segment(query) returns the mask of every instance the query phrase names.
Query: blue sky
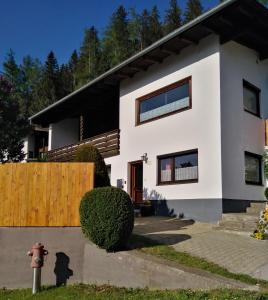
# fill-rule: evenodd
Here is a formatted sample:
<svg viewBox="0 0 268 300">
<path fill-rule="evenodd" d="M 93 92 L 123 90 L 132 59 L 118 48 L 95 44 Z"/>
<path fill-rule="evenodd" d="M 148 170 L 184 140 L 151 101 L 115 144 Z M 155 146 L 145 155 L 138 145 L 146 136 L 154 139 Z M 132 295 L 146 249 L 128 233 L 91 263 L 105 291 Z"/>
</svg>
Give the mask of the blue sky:
<svg viewBox="0 0 268 300">
<path fill-rule="evenodd" d="M 50 50 L 54 50 L 59 63 L 67 62 L 73 50 L 79 48 L 83 38 L 83 33 L 84 29 L 93 25 L 97 28 L 100 34 L 103 33 L 111 15 L 121 3 L 127 8 L 134 7 L 140 12 L 144 7 L 150 9 L 153 5 L 157 5 L 162 17 L 168 6 L 170 0 L 84 0 L 0 0 L 1 7 L 0 12 L 0 35 L 1 39 L 0 48 L 0 71 L 2 68 L 2 64 L 7 52 L 11 48 L 15 53 L 17 62 L 20 63 L 23 56 L 30 54 L 33 57 L 37 57 L 43 62 Z M 220 2 L 217 0 L 203 0 L 203 5 L 206 9 L 214 6 Z M 181 7 L 185 6 L 186 1 L 177 0 Z"/>
</svg>

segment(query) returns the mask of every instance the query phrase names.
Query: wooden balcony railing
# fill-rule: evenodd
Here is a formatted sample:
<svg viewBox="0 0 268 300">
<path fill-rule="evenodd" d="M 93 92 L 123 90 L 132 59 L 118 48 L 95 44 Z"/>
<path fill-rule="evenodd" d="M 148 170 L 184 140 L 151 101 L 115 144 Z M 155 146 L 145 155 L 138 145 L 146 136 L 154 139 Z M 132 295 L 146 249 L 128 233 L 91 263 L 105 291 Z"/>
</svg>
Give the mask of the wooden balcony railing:
<svg viewBox="0 0 268 300">
<path fill-rule="evenodd" d="M 68 145 L 57 149 L 52 150 L 47 152 L 47 160 L 57 162 L 65 162 L 72 161 L 75 155 L 76 150 L 79 146 L 84 145 L 90 144 L 96 147 L 100 152 L 104 159 L 105 158 L 117 155 L 120 153 L 120 130 L 114 130 L 106 133 L 89 138 L 75 144 Z"/>
</svg>

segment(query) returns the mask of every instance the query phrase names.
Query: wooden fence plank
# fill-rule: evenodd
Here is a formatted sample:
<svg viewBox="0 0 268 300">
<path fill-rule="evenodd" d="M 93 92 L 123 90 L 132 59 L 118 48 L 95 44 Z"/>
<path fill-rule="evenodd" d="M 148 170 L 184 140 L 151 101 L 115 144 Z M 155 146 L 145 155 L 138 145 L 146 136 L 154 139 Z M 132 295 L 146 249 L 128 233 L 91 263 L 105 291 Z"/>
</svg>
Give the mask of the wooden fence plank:
<svg viewBox="0 0 268 300">
<path fill-rule="evenodd" d="M 94 185 L 94 164 L 90 163 L 30 163 L 26 164 L 10 164 L 0 165 L 0 226 L 10 227 L 25 226 L 80 226 L 79 207 L 81 199 L 84 193 L 92 189 Z"/>
</svg>

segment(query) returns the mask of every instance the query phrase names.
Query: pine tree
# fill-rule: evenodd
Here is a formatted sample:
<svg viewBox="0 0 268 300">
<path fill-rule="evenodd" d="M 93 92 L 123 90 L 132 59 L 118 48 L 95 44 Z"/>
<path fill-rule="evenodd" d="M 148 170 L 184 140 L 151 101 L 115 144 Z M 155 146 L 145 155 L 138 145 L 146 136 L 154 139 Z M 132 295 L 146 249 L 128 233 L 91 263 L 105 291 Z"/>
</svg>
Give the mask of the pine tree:
<svg viewBox="0 0 268 300">
<path fill-rule="evenodd" d="M 20 69 L 22 81 L 20 99 L 21 113 L 27 118 L 41 109 L 37 105 L 38 101 L 37 88 L 41 80 L 42 76 L 43 69 L 41 63 L 38 59 L 34 59 L 29 55 L 24 57 L 21 66 L 20 64 Z"/>
<path fill-rule="evenodd" d="M 69 68 L 71 72 L 72 78 L 72 90 L 74 90 L 78 84 L 77 78 L 78 66 L 79 58 L 76 50 L 74 50 L 72 54 L 68 64 L 69 64 Z"/>
<path fill-rule="evenodd" d="M 20 70 L 15 60 L 15 55 L 12 49 L 10 49 L 6 56 L 6 58 L 3 64 L 3 67 L 5 75 L 8 79 L 10 83 L 16 87 L 16 86 L 20 84 L 20 79 L 21 81 L 20 74 Z"/>
<path fill-rule="evenodd" d="M 49 105 L 53 103 L 60 98 L 59 85 L 59 68 L 56 57 L 55 56 L 52 50 L 48 55 L 47 59 L 45 63 L 44 70 L 41 82 L 40 81 L 39 89 L 38 93 L 40 98 L 40 106 L 44 108 L 44 107 Z"/>
<path fill-rule="evenodd" d="M 147 47 L 151 44 L 151 40 L 150 21 L 150 17 L 149 13 L 147 9 L 144 9 L 141 15 L 140 20 L 141 24 L 140 29 L 140 50 L 141 50 Z"/>
<path fill-rule="evenodd" d="M 14 162 L 21 161 L 24 157 L 23 150 L 23 138 L 27 135 L 28 131 L 28 123 L 25 118 L 21 115 L 18 101 L 14 92 L 15 90 L 12 85 L 7 79 L 0 75 L 0 162 L 4 163 L 8 161 L 12 161 Z"/>
<path fill-rule="evenodd" d="M 77 68 L 77 85 L 78 87 L 95 78 L 100 72 L 99 67 L 99 63 L 101 54 L 100 51 L 100 44 L 97 31 L 94 26 L 90 28 L 85 30 L 83 43 L 80 49 L 80 53 Z"/>
<path fill-rule="evenodd" d="M 140 51 L 141 47 L 141 19 L 140 15 L 136 12 L 135 8 L 131 8 L 129 12 L 130 18 L 128 22 L 128 29 L 130 48 L 132 49 L 133 53 Z"/>
<path fill-rule="evenodd" d="M 200 0 L 188 0 L 186 6 L 186 8 L 184 16 L 184 22 L 187 23 L 192 20 L 193 20 L 203 13 L 203 8 Z"/>
<path fill-rule="evenodd" d="M 173 31 L 178 28 L 182 25 L 181 14 L 181 10 L 177 3 L 177 0 L 170 0 L 170 7 L 166 12 L 165 20 L 164 25 L 164 29 L 166 34 L 167 34 Z"/>
<path fill-rule="evenodd" d="M 58 99 L 59 99 L 64 97 L 73 91 L 73 79 L 72 72 L 68 64 L 62 64 L 59 71 L 58 91 L 57 94 Z"/>
<path fill-rule="evenodd" d="M 150 31 L 151 43 L 153 43 L 162 38 L 163 37 L 163 33 L 162 26 L 159 15 L 159 12 L 157 6 L 154 6 L 151 13 L 149 24 Z"/>
<path fill-rule="evenodd" d="M 119 7 L 116 11 L 112 16 L 108 27 L 107 27 L 103 41 L 103 47 L 102 68 L 106 70 L 118 64 L 129 57 L 133 52 L 130 47 L 130 39 L 128 29 L 128 25 L 127 12 L 123 6 L 119 6 Z"/>
</svg>

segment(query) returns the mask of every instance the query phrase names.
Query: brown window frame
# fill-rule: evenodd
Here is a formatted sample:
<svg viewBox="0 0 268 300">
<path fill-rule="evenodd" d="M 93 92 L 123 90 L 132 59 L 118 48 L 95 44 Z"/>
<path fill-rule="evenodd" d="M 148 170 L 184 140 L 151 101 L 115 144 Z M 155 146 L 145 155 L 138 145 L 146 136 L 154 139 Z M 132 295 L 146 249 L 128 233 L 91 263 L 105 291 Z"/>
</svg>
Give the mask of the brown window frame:
<svg viewBox="0 0 268 300">
<path fill-rule="evenodd" d="M 244 152 L 245 168 L 245 183 L 249 185 L 263 186 L 263 171 L 262 160 L 262 156 L 258 154 L 253 153 L 246 151 Z M 259 165 L 259 178 L 260 178 L 259 182 L 252 181 L 246 180 L 246 156 L 252 157 L 258 159 Z"/>
<path fill-rule="evenodd" d="M 167 185 L 180 184 L 193 183 L 197 183 L 199 180 L 199 163 L 198 150 L 197 148 L 195 149 L 187 150 L 169 154 L 161 155 L 157 156 L 157 185 Z M 175 180 L 175 158 L 179 156 L 187 155 L 188 154 L 197 154 L 198 168 L 197 174 L 197 178 L 195 179 L 181 180 Z M 161 160 L 163 159 L 172 159 L 172 166 L 171 164 L 172 170 L 171 177 L 171 181 L 169 181 L 161 182 Z"/>
<path fill-rule="evenodd" d="M 166 117 L 180 112 L 188 110 L 192 108 L 192 76 L 183 79 L 164 87 L 157 90 L 151 93 L 145 95 L 136 99 L 136 126 Z M 189 106 L 184 108 L 173 111 L 150 119 L 145 121 L 140 122 L 140 103 L 154 97 L 186 84 L 187 82 L 189 85 Z"/>
<path fill-rule="evenodd" d="M 245 111 L 250 114 L 260 118 L 261 117 L 261 113 L 260 102 L 261 89 L 252 84 L 244 79 L 243 80 L 243 103 L 244 111 Z M 256 95 L 257 107 L 257 112 L 255 113 L 246 109 L 245 105 L 244 104 L 244 88 L 246 88 L 251 91 Z"/>
</svg>

